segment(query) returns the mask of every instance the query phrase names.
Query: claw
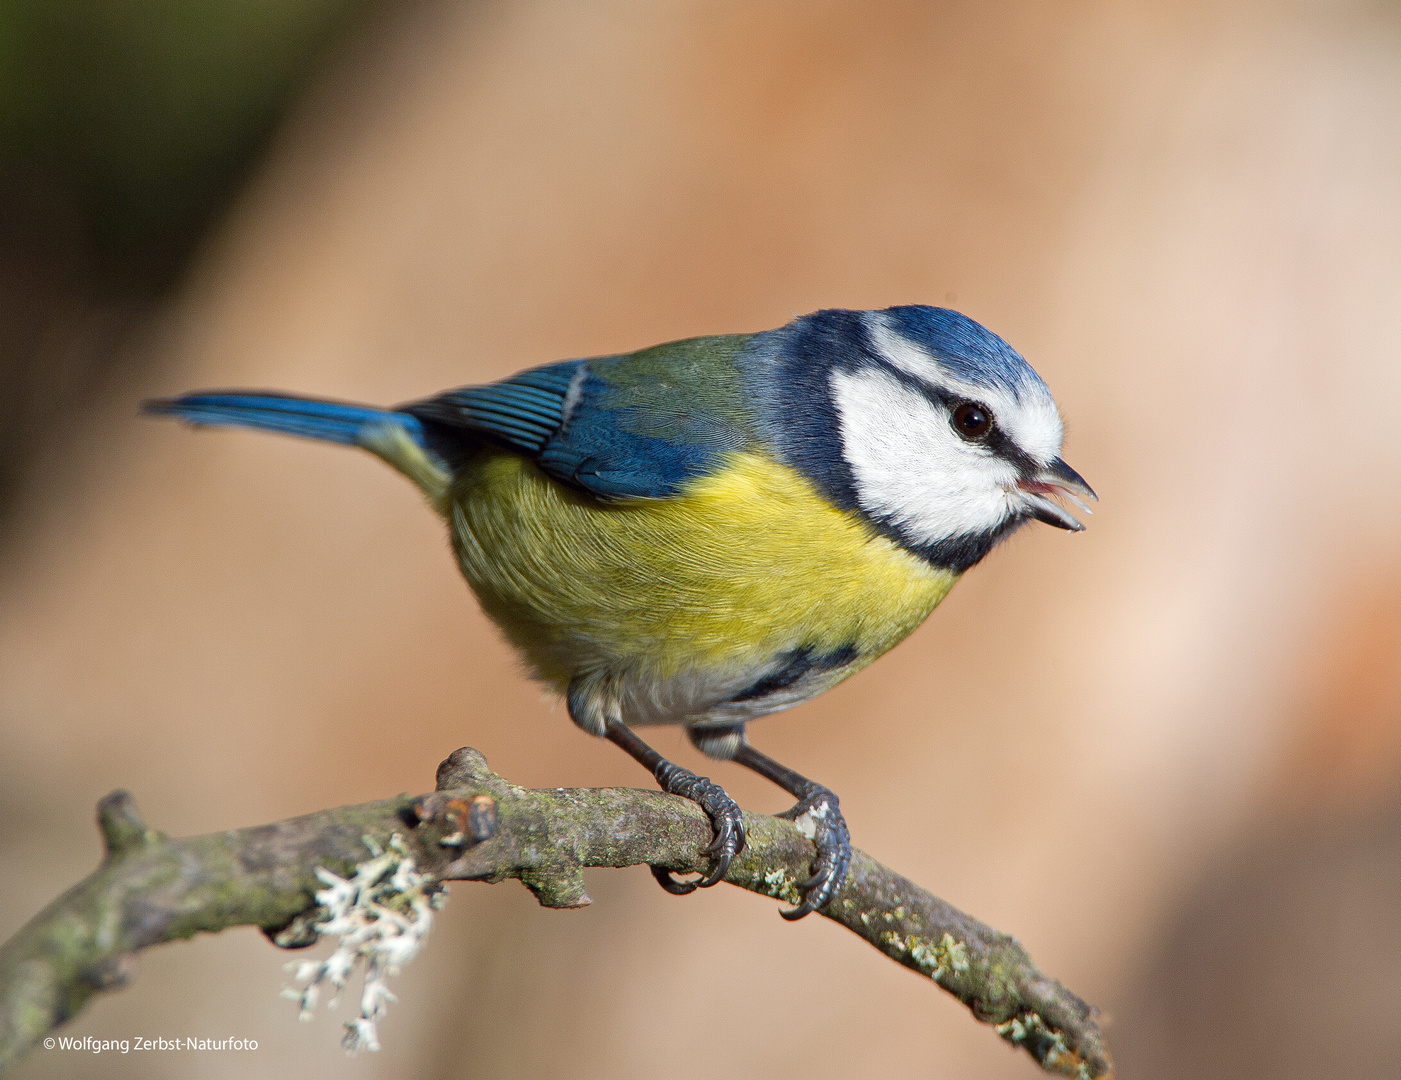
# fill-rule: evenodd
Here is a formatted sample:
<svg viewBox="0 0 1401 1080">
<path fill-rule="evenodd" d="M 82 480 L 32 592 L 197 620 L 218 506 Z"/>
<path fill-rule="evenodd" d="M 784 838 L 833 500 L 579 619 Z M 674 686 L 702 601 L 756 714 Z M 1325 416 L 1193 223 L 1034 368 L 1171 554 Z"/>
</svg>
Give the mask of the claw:
<svg viewBox="0 0 1401 1080">
<path fill-rule="evenodd" d="M 667 868 L 656 866 L 649 866 L 654 877 L 664 890 L 674 895 L 686 895 L 696 890 L 699 886 L 699 881 L 679 880 Z"/>
<path fill-rule="evenodd" d="M 845 880 L 851 859 L 849 832 L 835 795 L 827 788 L 814 784 L 808 794 L 793 807 L 778 816 L 794 820 L 813 840 L 817 851 L 812 875 L 797 885 L 803 899 L 795 908 L 779 912 L 786 920 L 795 921 L 827 905 Z"/>
<path fill-rule="evenodd" d="M 665 890 L 674 895 L 686 895 L 700 888 L 708 888 L 722 880 L 727 872 L 731 859 L 727 854 L 713 860 L 711 868 L 705 877 L 694 880 L 685 880 L 675 877 L 671 871 L 663 867 L 655 866 L 650 867 L 654 877 Z"/>
<path fill-rule="evenodd" d="M 699 881 L 697 887 L 702 888 L 712 887 L 723 879 L 728 870 L 731 860 L 730 856 L 725 853 L 714 858 L 711 871 Z"/>
<path fill-rule="evenodd" d="M 679 880 L 664 868 L 652 867 L 654 878 L 669 892 L 679 895 L 714 886 L 725 877 L 734 856 L 743 850 L 746 840 L 742 814 L 737 804 L 715 783 L 668 762 L 654 772 L 659 783 L 667 793 L 679 795 L 697 803 L 711 818 L 715 836 L 700 852 L 711 857 L 711 864 L 704 877 L 694 881 Z"/>
</svg>

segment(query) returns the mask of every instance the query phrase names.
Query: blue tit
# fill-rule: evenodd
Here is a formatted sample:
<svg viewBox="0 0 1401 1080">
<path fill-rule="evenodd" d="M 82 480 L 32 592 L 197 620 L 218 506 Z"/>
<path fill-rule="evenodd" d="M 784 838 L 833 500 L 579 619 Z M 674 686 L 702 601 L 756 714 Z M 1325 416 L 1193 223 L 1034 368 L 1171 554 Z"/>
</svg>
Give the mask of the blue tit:
<svg viewBox="0 0 1401 1080">
<path fill-rule="evenodd" d="M 1063 427 L 1050 391 L 1028 363 L 1002 339 L 956 311 L 906 305 L 879 311 L 825 310 L 767 332 L 688 339 L 621 355 L 564 361 L 387 410 L 255 391 L 208 392 L 148 403 L 148 410 L 198 424 L 252 427 L 366 448 L 412 479 L 446 522 L 460 568 L 483 607 L 540 679 L 565 696 L 571 718 L 589 733 L 612 740 L 650 770 L 663 789 L 699 802 L 714 823 L 710 870 L 700 881 L 681 881 L 658 869 L 658 881 L 675 893 L 717 883 L 745 841 L 740 810 L 719 786 L 662 758 L 633 729 L 658 723 L 679 723 L 703 753 L 750 767 L 799 800 L 786 814 L 813 836 L 817 855 L 792 919 L 828 904 L 846 876 L 851 846 L 836 794 L 756 750 L 745 736 L 748 721 L 808 700 L 862 669 L 920 625 L 960 577 L 1002 539 L 1031 518 L 1076 532 L 1083 527 L 1054 497 L 1084 505 L 1095 493 L 1060 457 Z"/>
</svg>

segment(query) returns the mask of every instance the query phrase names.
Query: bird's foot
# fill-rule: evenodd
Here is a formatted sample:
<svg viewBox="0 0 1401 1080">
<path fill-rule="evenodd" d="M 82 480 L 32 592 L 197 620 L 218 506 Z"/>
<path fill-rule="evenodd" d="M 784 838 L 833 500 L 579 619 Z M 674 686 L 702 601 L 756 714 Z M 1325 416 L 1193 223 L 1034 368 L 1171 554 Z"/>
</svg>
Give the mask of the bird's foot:
<svg viewBox="0 0 1401 1080">
<path fill-rule="evenodd" d="M 810 788 L 794 807 L 775 816 L 795 821 L 798 828 L 812 839 L 817 850 L 810 877 L 797 885 L 802 899 L 796 908 L 779 912 L 786 920 L 796 920 L 827 905 L 845 880 L 851 859 L 851 847 L 848 827 L 840 810 L 837 796 L 826 787 L 810 782 Z"/>
<path fill-rule="evenodd" d="M 653 770 L 658 783 L 664 791 L 696 802 L 709 815 L 715 831 L 714 839 L 701 851 L 711 857 L 710 869 L 702 878 L 692 881 L 678 880 L 666 868 L 652 867 L 653 875 L 668 892 L 683 895 L 700 888 L 713 886 L 723 879 L 733 858 L 744 848 L 746 838 L 741 810 L 720 786 L 673 763 L 663 761 Z"/>
</svg>

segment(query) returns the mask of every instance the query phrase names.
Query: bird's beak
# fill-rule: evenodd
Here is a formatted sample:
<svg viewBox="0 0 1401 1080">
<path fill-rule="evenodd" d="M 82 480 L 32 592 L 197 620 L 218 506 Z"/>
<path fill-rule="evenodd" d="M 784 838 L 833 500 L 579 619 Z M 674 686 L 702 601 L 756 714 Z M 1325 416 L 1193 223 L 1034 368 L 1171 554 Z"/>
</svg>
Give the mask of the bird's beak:
<svg viewBox="0 0 1401 1080">
<path fill-rule="evenodd" d="M 1018 482 L 1024 505 L 1031 516 L 1045 523 L 1071 531 L 1083 531 L 1084 525 L 1075 517 L 1047 496 L 1054 495 L 1068 499 L 1087 514 L 1093 513 L 1084 498 L 1098 501 L 1096 494 L 1078 473 L 1058 456 L 1036 472 Z"/>
</svg>

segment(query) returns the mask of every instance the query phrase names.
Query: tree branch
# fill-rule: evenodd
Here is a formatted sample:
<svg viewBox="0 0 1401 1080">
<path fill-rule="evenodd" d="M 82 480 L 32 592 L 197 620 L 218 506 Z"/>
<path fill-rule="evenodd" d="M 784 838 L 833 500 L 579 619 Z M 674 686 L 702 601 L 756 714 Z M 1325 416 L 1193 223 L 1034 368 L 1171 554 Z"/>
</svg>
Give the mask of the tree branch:
<svg viewBox="0 0 1401 1080">
<path fill-rule="evenodd" d="M 395 832 L 404 839 L 420 871 L 439 881 L 520 879 L 547 908 L 587 905 L 581 868 L 651 865 L 682 873 L 704 870 L 711 825 L 696 805 L 657 791 L 621 788 L 528 790 L 492 774 L 480 753 L 463 747 L 439 766 L 437 791 L 324 811 L 278 823 L 190 838 L 170 838 L 145 826 L 129 794 L 118 790 L 101 801 L 97 812 L 107 854 L 98 869 L 43 910 L 0 949 L 0 1074 L 52 1029 L 78 1013 L 97 992 L 123 987 L 134 974 L 136 953 L 147 946 L 241 925 L 256 925 L 283 948 L 314 943 L 318 867 L 349 877 L 367 858 L 366 837 L 384 847 Z M 891 958 L 938 983 L 1009 1041 L 1026 1049 L 1047 1071 L 1087 1079 L 1113 1076 L 1111 1058 L 1091 1007 L 1040 971 L 1017 941 L 968 916 L 856 850 L 846 884 L 821 914 L 843 925 Z M 748 844 L 725 878 L 731 884 L 794 904 L 814 853 L 811 844 L 789 820 L 745 813 Z"/>
</svg>

